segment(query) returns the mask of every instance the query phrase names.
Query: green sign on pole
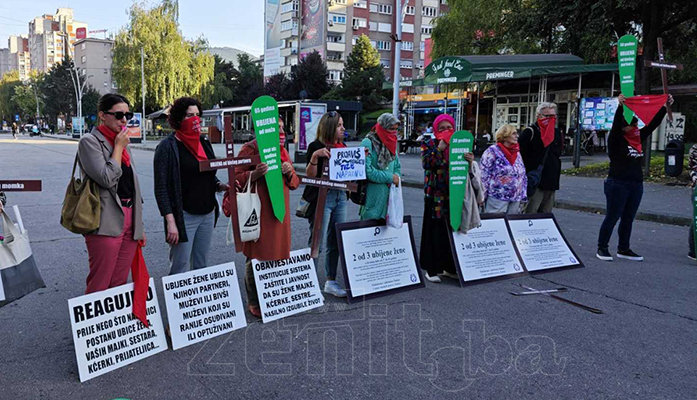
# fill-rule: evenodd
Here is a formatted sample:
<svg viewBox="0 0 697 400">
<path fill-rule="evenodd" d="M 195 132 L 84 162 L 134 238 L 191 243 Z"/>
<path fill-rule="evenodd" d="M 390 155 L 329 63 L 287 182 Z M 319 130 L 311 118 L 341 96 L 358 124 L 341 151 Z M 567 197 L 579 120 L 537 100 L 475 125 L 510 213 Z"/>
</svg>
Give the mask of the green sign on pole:
<svg viewBox="0 0 697 400">
<path fill-rule="evenodd" d="M 632 35 L 624 35 L 619 39 L 617 52 L 618 54 L 619 69 L 621 92 L 625 97 L 634 97 L 636 66 L 636 60 L 638 43 L 636 37 Z M 632 118 L 634 114 L 628 107 L 624 107 L 624 117 L 627 123 L 631 123 Z"/>
<path fill-rule="evenodd" d="M 281 169 L 278 112 L 278 104 L 271 96 L 261 96 L 254 101 L 251 108 L 251 114 L 261 161 L 268 165 L 268 171 L 265 178 L 274 214 L 279 221 L 283 221 L 286 214 L 282 172 Z"/>
<path fill-rule="evenodd" d="M 465 154 L 473 152 L 474 136 L 468 131 L 462 130 L 454 133 L 451 139 L 449 148 L 449 198 L 450 222 L 454 231 L 458 230 L 461 223 L 462 209 L 466 190 L 470 164 L 465 158 Z"/>
</svg>

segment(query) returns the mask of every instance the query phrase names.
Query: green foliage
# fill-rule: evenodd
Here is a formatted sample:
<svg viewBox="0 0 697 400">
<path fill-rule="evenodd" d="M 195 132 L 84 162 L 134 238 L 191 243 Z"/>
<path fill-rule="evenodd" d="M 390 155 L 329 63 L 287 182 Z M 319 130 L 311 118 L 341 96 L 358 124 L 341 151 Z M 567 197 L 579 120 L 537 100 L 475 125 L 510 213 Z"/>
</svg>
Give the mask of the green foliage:
<svg viewBox="0 0 697 400">
<path fill-rule="evenodd" d="M 14 120 L 14 116 L 21 113 L 21 108 L 11 99 L 15 94 L 15 89 L 23 84 L 19 79 L 19 71 L 12 71 L 5 74 L 0 79 L 0 120 L 4 120 L 10 123 Z"/>
<path fill-rule="evenodd" d="M 249 106 L 258 97 L 264 94 L 263 72 L 259 66 L 252 60 L 248 54 L 238 54 L 237 58 L 238 64 L 237 69 L 232 68 L 233 94 L 233 104 L 237 106 Z"/>
<path fill-rule="evenodd" d="M 137 3 L 132 5 L 129 11 L 130 23 L 117 34 L 113 54 L 113 75 L 119 87 L 120 93 L 132 101 L 135 108 L 141 109 L 141 48 L 145 55 L 144 69 L 146 92 L 146 109 L 153 110 L 160 109 L 171 103 L 177 98 L 183 96 L 202 97 L 204 89 L 214 77 L 214 58 L 208 51 L 207 41 L 203 38 L 192 40 L 185 40 L 179 31 L 178 20 L 178 0 L 164 0 L 158 5 L 148 9 L 147 3 Z"/>
<path fill-rule="evenodd" d="M 691 181 L 689 173 L 688 162 L 688 156 L 683 159 L 683 173 L 677 177 L 665 176 L 665 156 L 662 154 L 652 156 L 650 164 L 650 175 L 644 178 L 645 182 L 650 182 L 671 185 L 677 185 L 681 186 L 686 185 Z M 577 168 L 572 168 L 562 171 L 563 174 L 572 176 L 593 177 L 603 178 L 607 176 L 609 169 L 609 162 L 602 162 L 584 166 Z"/>
<path fill-rule="evenodd" d="M 38 85 L 39 91 L 44 98 L 45 104 L 45 108 L 41 111 L 53 124 L 61 114 L 69 121 L 76 108 L 76 98 L 73 78 L 71 77 L 73 65 L 73 61 L 67 57 L 62 63 L 55 64 Z"/>
<path fill-rule="evenodd" d="M 15 93 L 10 100 L 18 105 L 22 120 L 26 121 L 30 120 L 34 122 L 37 115 L 37 102 L 38 104 L 38 115 L 41 116 L 44 110 L 44 97 L 39 91 L 38 87 L 45 77 L 44 73 L 37 71 L 32 71 L 28 80 L 21 85 L 15 87 Z"/>
<path fill-rule="evenodd" d="M 88 85 L 85 89 L 82 96 L 82 112 L 83 116 L 88 117 L 95 117 L 95 121 L 96 120 L 98 109 L 98 101 L 101 96 L 99 92 L 90 85 Z"/>
<path fill-rule="evenodd" d="M 384 99 L 381 95 L 383 85 L 385 78 L 378 51 L 370 44 L 369 37 L 363 34 L 357 40 L 350 54 L 347 58 L 344 71 L 344 78 L 338 90 L 333 94 L 345 100 L 362 101 L 364 110 L 371 111 L 379 108 Z"/>
<path fill-rule="evenodd" d="M 273 98 L 278 101 L 291 100 L 298 98 L 293 96 L 292 89 L 292 83 L 285 73 L 279 73 L 269 77 L 265 85 L 265 93 Z"/>
<path fill-rule="evenodd" d="M 306 90 L 308 99 L 319 99 L 331 90 L 331 85 L 327 82 L 328 74 L 326 65 L 321 56 L 317 51 L 313 51 L 291 68 L 291 74 L 290 79 L 292 83 L 290 86 L 290 91 L 294 98 L 299 98 L 301 91 Z"/>
<path fill-rule="evenodd" d="M 214 74 L 212 82 L 203 88 L 202 104 L 205 109 L 211 108 L 217 104 L 223 107 L 232 105 L 234 85 L 233 86 L 232 77 L 235 70 L 234 65 L 230 62 L 226 61 L 217 55 L 214 55 Z"/>
</svg>

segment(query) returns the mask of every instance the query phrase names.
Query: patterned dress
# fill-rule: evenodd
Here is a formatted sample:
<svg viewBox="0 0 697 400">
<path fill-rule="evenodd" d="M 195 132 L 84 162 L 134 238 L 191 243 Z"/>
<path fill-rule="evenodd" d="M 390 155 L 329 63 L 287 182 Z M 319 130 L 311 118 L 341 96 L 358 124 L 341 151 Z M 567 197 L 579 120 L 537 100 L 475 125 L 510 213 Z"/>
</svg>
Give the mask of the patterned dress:
<svg viewBox="0 0 697 400">
<path fill-rule="evenodd" d="M 424 189 L 425 199 L 429 199 L 433 201 L 432 217 L 436 219 L 447 217 L 448 213 L 448 189 L 448 176 L 449 178 L 448 170 L 449 166 L 445 151 L 440 151 L 438 148 L 439 141 L 434 138 L 424 142 L 421 146 L 422 157 L 422 163 L 424 170 Z"/>
<path fill-rule="evenodd" d="M 527 178 L 524 163 L 519 153 L 513 166 L 508 161 L 503 152 L 497 145 L 488 148 L 483 154 L 480 162 L 482 182 L 486 197 L 491 197 L 497 200 L 509 202 L 523 202 L 527 200 Z"/>
</svg>

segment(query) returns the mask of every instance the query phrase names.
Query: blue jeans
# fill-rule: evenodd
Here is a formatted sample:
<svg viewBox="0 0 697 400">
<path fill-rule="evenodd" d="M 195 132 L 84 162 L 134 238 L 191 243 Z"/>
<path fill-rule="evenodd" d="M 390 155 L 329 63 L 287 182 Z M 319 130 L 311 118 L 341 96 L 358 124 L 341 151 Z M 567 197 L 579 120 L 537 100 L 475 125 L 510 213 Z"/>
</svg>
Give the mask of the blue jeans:
<svg viewBox="0 0 697 400">
<path fill-rule="evenodd" d="M 184 222 L 188 241 L 174 245 L 170 245 L 170 251 L 169 255 L 170 263 L 170 275 L 187 272 L 191 269 L 198 269 L 208 267 L 208 257 L 210 250 L 215 220 L 215 210 L 207 214 L 201 215 L 190 214 L 184 211 Z"/>
<path fill-rule="evenodd" d="M 320 257 L 324 256 L 323 258 L 325 271 L 327 280 L 335 280 L 339 258 L 339 250 L 335 227 L 337 223 L 342 223 L 347 221 L 347 213 L 348 201 L 345 192 L 336 190 L 329 190 L 327 194 L 320 233 L 320 246 L 319 251 Z M 310 219 L 310 232 L 309 246 L 312 242 L 312 235 L 314 224 L 314 217 Z M 319 259 L 314 259 L 315 266 L 318 268 L 319 264 Z"/>
<path fill-rule="evenodd" d="M 607 178 L 604 183 L 604 192 L 606 196 L 607 205 L 606 216 L 600 228 L 598 243 L 598 248 L 607 250 L 609 245 L 609 241 L 617 221 L 620 220 L 618 231 L 619 239 L 618 250 L 625 251 L 630 249 L 630 238 L 632 229 L 632 225 L 641 201 L 643 194 L 643 183 Z"/>
</svg>

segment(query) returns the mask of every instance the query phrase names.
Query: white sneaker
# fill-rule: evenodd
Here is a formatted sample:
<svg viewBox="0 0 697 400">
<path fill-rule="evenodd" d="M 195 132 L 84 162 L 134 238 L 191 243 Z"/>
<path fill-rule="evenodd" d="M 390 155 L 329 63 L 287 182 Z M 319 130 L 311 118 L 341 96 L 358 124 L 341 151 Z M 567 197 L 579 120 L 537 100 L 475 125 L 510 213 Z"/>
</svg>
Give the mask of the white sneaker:
<svg viewBox="0 0 697 400">
<path fill-rule="evenodd" d="M 447 271 L 444 271 L 439 275 L 444 276 L 455 280 L 459 280 L 459 276 L 456 274 L 451 273 Z"/>
<path fill-rule="evenodd" d="M 336 282 L 335 280 L 327 280 L 325 283 L 324 288 L 324 292 L 332 295 L 336 297 L 342 298 L 347 296 L 346 291 L 339 286 Z"/>
<path fill-rule="evenodd" d="M 428 281 L 434 283 L 441 283 L 441 280 L 439 276 L 431 276 L 426 272 L 425 271 L 425 276 Z"/>
</svg>

